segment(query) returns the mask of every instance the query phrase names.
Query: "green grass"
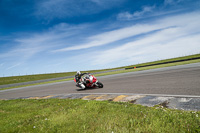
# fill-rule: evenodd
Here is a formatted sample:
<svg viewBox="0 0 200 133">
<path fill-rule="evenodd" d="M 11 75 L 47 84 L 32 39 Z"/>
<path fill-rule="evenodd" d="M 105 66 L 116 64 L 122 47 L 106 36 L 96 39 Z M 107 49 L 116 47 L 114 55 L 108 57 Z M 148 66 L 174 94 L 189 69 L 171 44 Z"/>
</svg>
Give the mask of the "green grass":
<svg viewBox="0 0 200 133">
<path fill-rule="evenodd" d="M 26 85 L 12 86 L 13 87 L 0 88 L 0 90 L 4 90 L 16 88 L 24 87 L 37 85 L 48 84 L 53 83 L 67 81 L 75 79 L 73 78 L 66 78 L 68 79 L 57 80 L 44 82 L 31 84 Z"/>
<path fill-rule="evenodd" d="M 195 58 L 200 57 L 200 54 L 197 54 L 193 55 L 181 57 L 174 58 L 162 60 L 150 62 L 138 64 L 133 65 L 125 67 L 126 68 L 138 67 L 142 66 L 151 65 L 155 64 L 168 62 L 173 61 L 181 60 Z"/>
<path fill-rule="evenodd" d="M 49 99 L 35 100 L 27 99 L 25 100 L 20 99 L 16 100 L 0 100 L 0 133 L 9 132 L 36 132 L 34 133 L 43 132 L 55 132 L 78 133 L 113 133 L 124 133 L 135 132 L 140 133 L 149 132 L 158 133 L 163 132 L 172 133 L 190 132 L 194 133 L 196 132 L 200 132 L 200 111 L 196 112 L 192 111 L 186 111 L 174 110 L 163 108 L 159 106 L 155 107 L 148 107 L 126 103 L 121 103 L 105 101 L 89 101 L 76 99 L 72 100 L 68 99 Z"/>
</svg>

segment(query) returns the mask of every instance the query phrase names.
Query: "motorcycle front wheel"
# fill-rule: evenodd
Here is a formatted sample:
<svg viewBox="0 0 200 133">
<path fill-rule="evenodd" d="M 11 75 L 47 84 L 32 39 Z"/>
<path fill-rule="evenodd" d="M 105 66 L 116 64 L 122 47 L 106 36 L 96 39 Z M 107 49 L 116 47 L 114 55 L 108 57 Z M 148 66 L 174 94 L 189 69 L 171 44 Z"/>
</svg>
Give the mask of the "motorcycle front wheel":
<svg viewBox="0 0 200 133">
<path fill-rule="evenodd" d="M 103 84 L 101 82 L 97 82 L 99 88 L 103 88 Z"/>
</svg>

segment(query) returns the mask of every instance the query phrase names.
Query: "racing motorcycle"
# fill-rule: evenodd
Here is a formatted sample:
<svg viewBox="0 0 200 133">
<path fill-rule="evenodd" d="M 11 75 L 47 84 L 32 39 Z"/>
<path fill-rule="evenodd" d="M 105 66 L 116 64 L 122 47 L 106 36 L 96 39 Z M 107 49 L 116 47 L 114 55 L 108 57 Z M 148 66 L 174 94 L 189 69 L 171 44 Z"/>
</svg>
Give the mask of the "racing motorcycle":
<svg viewBox="0 0 200 133">
<path fill-rule="evenodd" d="M 77 87 L 82 88 L 80 89 L 93 88 L 99 87 L 97 88 L 103 88 L 103 84 L 97 80 L 97 79 L 94 75 L 88 74 L 85 75 L 84 74 L 82 78 L 81 78 L 79 83 L 77 83 L 75 77 L 74 80 L 75 82 Z"/>
</svg>

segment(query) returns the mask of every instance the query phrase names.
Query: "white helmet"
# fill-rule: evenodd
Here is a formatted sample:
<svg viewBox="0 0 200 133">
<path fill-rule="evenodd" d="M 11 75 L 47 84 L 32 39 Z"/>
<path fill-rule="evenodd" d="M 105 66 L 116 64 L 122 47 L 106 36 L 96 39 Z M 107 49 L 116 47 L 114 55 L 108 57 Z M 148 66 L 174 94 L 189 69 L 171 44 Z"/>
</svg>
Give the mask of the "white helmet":
<svg viewBox="0 0 200 133">
<path fill-rule="evenodd" d="M 77 75 L 80 75 L 82 73 L 79 71 L 77 71 Z"/>
</svg>

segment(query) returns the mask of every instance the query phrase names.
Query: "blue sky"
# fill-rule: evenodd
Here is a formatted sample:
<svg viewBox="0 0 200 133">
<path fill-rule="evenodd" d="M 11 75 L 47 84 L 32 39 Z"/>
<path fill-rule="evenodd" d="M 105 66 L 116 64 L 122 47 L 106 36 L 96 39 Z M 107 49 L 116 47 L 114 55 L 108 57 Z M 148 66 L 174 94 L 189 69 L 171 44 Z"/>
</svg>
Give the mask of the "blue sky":
<svg viewBox="0 0 200 133">
<path fill-rule="evenodd" d="M 163 59 L 200 53 L 200 0 L 0 0 L 0 77 L 6 76 L 25 75 L 45 73 L 64 72 L 83 70 L 89 70 L 110 68 L 146 62 Z"/>
</svg>

